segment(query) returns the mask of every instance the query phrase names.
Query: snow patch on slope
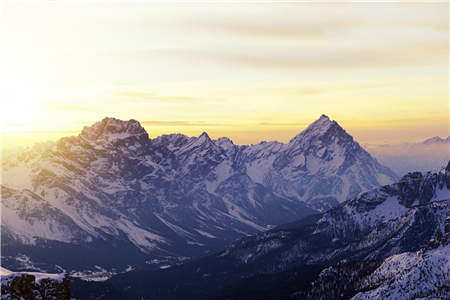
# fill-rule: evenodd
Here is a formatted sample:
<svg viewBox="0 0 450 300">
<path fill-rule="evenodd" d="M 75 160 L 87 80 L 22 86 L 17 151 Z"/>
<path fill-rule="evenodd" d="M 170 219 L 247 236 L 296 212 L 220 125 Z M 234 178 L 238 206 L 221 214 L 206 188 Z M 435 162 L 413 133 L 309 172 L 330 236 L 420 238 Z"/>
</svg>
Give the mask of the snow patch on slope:
<svg viewBox="0 0 450 300">
<path fill-rule="evenodd" d="M 354 214 L 354 220 L 361 226 L 370 224 L 370 225 L 378 223 L 381 221 L 386 222 L 391 220 L 396 219 L 408 213 L 409 209 L 400 204 L 397 197 L 389 197 L 380 204 L 375 207 L 377 208 L 362 213 L 358 213 L 355 211 L 351 211 L 351 214 Z"/>
<path fill-rule="evenodd" d="M 60 283 L 62 282 L 65 276 L 65 274 L 64 273 L 58 274 L 47 273 L 33 272 L 14 272 L 2 267 L 0 267 L 0 275 L 2 283 L 3 286 L 4 282 L 4 281 L 9 280 L 15 277 L 20 277 L 25 274 L 27 275 L 31 275 L 35 277 L 35 282 L 39 284 L 41 280 L 45 279 L 49 279 L 54 280 Z"/>
<path fill-rule="evenodd" d="M 215 171 L 216 177 L 214 181 L 206 181 L 206 187 L 208 192 L 213 194 L 219 185 L 233 174 L 232 165 L 233 164 L 229 161 L 224 161 L 222 162 L 217 166 Z"/>
<path fill-rule="evenodd" d="M 418 297 L 427 297 L 429 293 L 433 293 L 437 289 L 450 286 L 450 245 L 446 245 L 428 252 L 404 253 L 392 256 L 386 259 L 381 266 L 366 279 L 365 284 L 378 287 L 367 292 L 363 292 L 359 293 L 352 298 L 353 300 L 374 299 L 414 299 Z"/>
</svg>

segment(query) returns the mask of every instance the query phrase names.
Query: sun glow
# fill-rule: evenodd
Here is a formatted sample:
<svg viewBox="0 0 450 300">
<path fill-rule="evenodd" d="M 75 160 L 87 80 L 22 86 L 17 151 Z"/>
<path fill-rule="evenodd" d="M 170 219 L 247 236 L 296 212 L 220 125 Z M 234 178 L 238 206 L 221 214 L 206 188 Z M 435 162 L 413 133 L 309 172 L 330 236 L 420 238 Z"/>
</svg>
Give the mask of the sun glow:
<svg viewBox="0 0 450 300">
<path fill-rule="evenodd" d="M 13 80 L 13 77 L 7 77 L 2 80 L 0 93 L 0 97 L 2 100 L 2 116 L 0 131 L 3 132 L 17 132 L 25 130 L 32 130 L 35 123 L 36 117 L 39 114 L 36 94 L 26 87 L 25 83 L 18 80 Z"/>
<path fill-rule="evenodd" d="M 350 3 L 320 4 L 304 3 L 284 5 L 213 6 L 193 5 L 169 6 L 138 3 L 132 5 L 104 2 L 47 2 L 43 4 L 6 1 L 2 19 L 5 72 L 1 82 L 0 98 L 2 102 L 1 131 L 10 136 L 32 136 L 33 140 L 43 140 L 78 133 L 82 127 L 108 116 L 142 121 L 152 137 L 160 134 L 178 132 L 195 136 L 206 130 L 211 136 L 229 136 L 237 143 L 253 143 L 263 140 L 277 139 L 286 141 L 323 113 L 338 121 L 362 142 L 378 143 L 424 139 L 436 135 L 447 136 L 449 120 L 448 59 L 448 4 L 402 4 Z"/>
</svg>

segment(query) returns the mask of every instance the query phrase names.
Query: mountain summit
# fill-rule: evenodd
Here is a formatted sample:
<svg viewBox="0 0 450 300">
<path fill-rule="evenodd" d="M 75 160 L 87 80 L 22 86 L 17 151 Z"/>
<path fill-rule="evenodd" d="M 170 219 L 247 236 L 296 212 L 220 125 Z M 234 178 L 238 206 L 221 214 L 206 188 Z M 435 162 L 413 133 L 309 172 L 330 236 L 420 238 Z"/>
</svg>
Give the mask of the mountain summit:
<svg viewBox="0 0 450 300">
<path fill-rule="evenodd" d="M 325 115 L 320 115 L 322 116 L 307 127 L 307 128 L 296 136 L 290 141 L 299 141 L 307 139 L 311 137 L 319 137 L 326 133 L 332 126 L 336 126 L 340 127 L 336 121 L 332 121 L 329 117 Z"/>
<path fill-rule="evenodd" d="M 140 124 L 139 122 L 133 119 L 128 121 L 118 120 L 120 119 L 106 117 L 101 121 L 89 126 L 84 127 L 81 133 L 81 137 L 91 140 L 105 138 L 125 138 L 130 136 L 143 135 L 148 135 L 144 128 Z"/>
<path fill-rule="evenodd" d="M 235 145 L 228 137 L 213 140 L 204 132 L 197 138 L 175 133 L 150 139 L 144 128 L 135 120 L 123 121 L 109 117 L 84 129 L 79 136 L 64 138 L 45 149 L 37 147 L 23 152 L 3 163 L 2 204 L 2 253 L 6 267 L 16 268 L 22 264 L 24 255 L 48 271 L 56 271 L 56 265 L 75 271 L 84 270 L 94 265 L 117 271 L 130 265 L 157 264 L 169 264 L 219 249 L 235 239 L 330 208 L 362 192 L 394 181 L 396 174 L 381 165 L 335 122 L 326 116 L 322 116 L 288 143 L 266 142 L 248 146 Z M 66 255 L 41 255 L 39 251 L 55 253 L 83 253 L 83 262 Z M 105 257 L 104 252 L 108 250 L 111 256 Z"/>
<path fill-rule="evenodd" d="M 352 136 L 347 133 L 336 121 L 332 120 L 326 115 L 322 115 L 320 118 L 311 124 L 303 131 L 293 138 L 290 142 L 290 144 L 296 144 L 303 148 L 306 148 L 314 145 L 319 146 L 330 145 L 335 142 L 339 145 L 347 150 L 351 151 L 351 148 L 358 148 L 359 146 L 354 140 Z"/>
</svg>

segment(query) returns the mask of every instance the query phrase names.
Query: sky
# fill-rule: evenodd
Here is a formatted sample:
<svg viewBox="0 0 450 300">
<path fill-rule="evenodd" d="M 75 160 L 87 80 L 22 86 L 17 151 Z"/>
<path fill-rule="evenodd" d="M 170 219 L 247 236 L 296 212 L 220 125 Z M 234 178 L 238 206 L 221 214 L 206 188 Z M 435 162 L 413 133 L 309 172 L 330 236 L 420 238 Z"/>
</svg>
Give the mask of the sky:
<svg viewBox="0 0 450 300">
<path fill-rule="evenodd" d="M 286 142 L 323 114 L 337 121 L 361 143 L 390 143 L 418 141 L 432 136 L 449 136 L 449 3 L 358 3 L 244 2 L 211 2 L 77 1 L 6 1 L 1 6 L 1 69 L 0 73 L 1 127 L 3 147 L 13 146 L 78 134 L 82 128 L 106 117 L 139 120 L 152 138 L 167 133 L 182 133 L 195 137 L 205 131 L 213 138 L 227 136 L 239 144 L 256 143 L 263 140 L 277 140 Z"/>
</svg>

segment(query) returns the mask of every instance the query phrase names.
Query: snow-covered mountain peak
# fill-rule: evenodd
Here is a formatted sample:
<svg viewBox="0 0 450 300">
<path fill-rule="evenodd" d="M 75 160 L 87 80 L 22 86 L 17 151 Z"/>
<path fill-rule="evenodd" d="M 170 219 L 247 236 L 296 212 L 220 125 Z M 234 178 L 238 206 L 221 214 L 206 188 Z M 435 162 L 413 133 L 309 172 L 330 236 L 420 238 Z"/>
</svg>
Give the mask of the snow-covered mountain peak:
<svg viewBox="0 0 450 300">
<path fill-rule="evenodd" d="M 305 131 L 309 132 L 310 134 L 321 135 L 325 133 L 332 125 L 337 124 L 337 122 L 332 120 L 327 116 L 325 115 L 321 115 L 321 117 L 309 125 Z"/>
<path fill-rule="evenodd" d="M 202 143 L 206 142 L 210 142 L 211 140 L 209 136 L 206 132 L 203 132 L 198 138 L 198 142 Z"/>
<path fill-rule="evenodd" d="M 215 142 L 217 145 L 227 152 L 232 151 L 236 146 L 231 139 L 230 139 L 226 137 L 222 137 L 218 139 Z"/>
<path fill-rule="evenodd" d="M 450 143 L 450 136 L 449 136 L 446 138 L 442 138 L 438 136 L 436 136 L 431 138 L 430 138 L 424 141 L 423 140 L 423 144 L 428 144 L 426 145 L 433 144 L 441 144 Z"/>
<path fill-rule="evenodd" d="M 89 140 L 107 140 L 122 139 L 127 138 L 131 136 L 144 136 L 148 138 L 148 134 L 138 121 L 131 119 L 127 121 L 120 120 L 115 118 L 106 117 L 101 121 L 89 126 L 84 127 L 80 135 L 82 138 Z"/>
<path fill-rule="evenodd" d="M 320 118 L 311 124 L 311 125 L 315 123 L 318 124 L 320 123 L 325 124 L 334 122 L 329 118 L 330 117 L 324 114 L 323 114 L 319 117 Z"/>
<path fill-rule="evenodd" d="M 210 138 L 206 132 L 203 132 L 200 136 L 196 137 L 192 137 L 188 139 L 186 143 L 179 148 L 176 152 L 177 157 L 182 160 L 186 160 L 185 167 L 189 165 L 192 167 L 197 168 L 205 164 L 209 165 L 209 163 L 214 162 L 213 165 L 208 166 L 208 169 L 217 163 L 225 158 L 224 154 L 224 150 L 214 141 Z M 190 170 L 189 172 L 194 171 L 190 167 L 185 170 Z"/>
<path fill-rule="evenodd" d="M 289 142 L 286 151 L 288 159 L 278 160 L 275 162 L 278 166 L 285 167 L 295 168 L 295 171 L 303 172 L 306 170 L 314 174 L 337 173 L 341 175 L 350 172 L 356 173 L 367 172 L 366 177 L 372 177 L 367 167 L 370 166 L 384 174 L 371 181 L 383 184 L 392 182 L 391 179 L 397 177 L 389 170 L 383 169 L 376 160 L 359 145 L 336 121 L 332 120 L 326 115 L 322 115 L 319 119 L 314 122 Z M 342 186 L 342 182 L 333 186 Z M 346 198 L 341 198 L 342 202 Z M 364 164 L 366 166 L 361 168 Z"/>
<path fill-rule="evenodd" d="M 54 241 L 67 244 L 78 243 L 89 248 L 91 242 L 107 239 L 113 243 L 131 243 L 134 251 L 148 255 L 165 255 L 169 253 L 190 256 L 235 238 L 302 217 L 315 211 L 322 211 L 362 192 L 394 181 L 396 177 L 390 170 L 380 165 L 366 152 L 334 121 L 323 116 L 302 133 L 300 143 L 286 144 L 274 141 L 250 145 L 235 145 L 228 137 L 212 141 L 206 132 L 197 137 L 189 137 L 182 134 L 172 134 L 150 139 L 142 126 L 135 120 L 123 121 L 108 117 L 89 127 L 85 127 L 80 135 L 60 139 L 54 145 L 16 154 L 16 158 L 4 163 L 2 189 L 2 237 L 10 237 L 12 252 L 16 245 Z"/>
<path fill-rule="evenodd" d="M 349 137 L 353 140 L 345 131 L 336 121 L 332 120 L 326 115 L 322 115 L 320 118 L 308 126 L 306 129 L 301 132 L 290 141 L 290 144 L 299 144 L 305 146 L 311 144 L 315 140 L 326 138 L 334 138 L 330 135 L 340 138 L 348 139 Z"/>
<path fill-rule="evenodd" d="M 172 151 L 178 149 L 184 145 L 190 140 L 196 138 L 190 138 L 185 135 L 177 133 L 175 134 L 165 134 L 151 140 L 153 146 L 158 147 L 163 147 L 168 149 Z"/>
<path fill-rule="evenodd" d="M 426 140 L 423 142 L 424 144 L 437 143 L 437 142 L 440 143 L 444 140 L 441 137 L 437 136 L 430 138 Z"/>
<path fill-rule="evenodd" d="M 185 149 L 183 149 L 183 152 L 188 151 L 192 149 L 206 150 L 212 147 L 217 148 L 219 147 L 214 143 L 206 132 L 203 132 L 199 137 L 195 138 L 195 137 L 191 139 L 191 142 L 187 145 Z"/>
</svg>

